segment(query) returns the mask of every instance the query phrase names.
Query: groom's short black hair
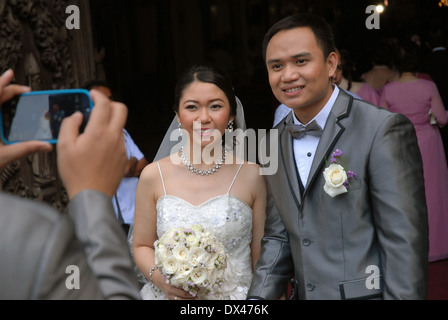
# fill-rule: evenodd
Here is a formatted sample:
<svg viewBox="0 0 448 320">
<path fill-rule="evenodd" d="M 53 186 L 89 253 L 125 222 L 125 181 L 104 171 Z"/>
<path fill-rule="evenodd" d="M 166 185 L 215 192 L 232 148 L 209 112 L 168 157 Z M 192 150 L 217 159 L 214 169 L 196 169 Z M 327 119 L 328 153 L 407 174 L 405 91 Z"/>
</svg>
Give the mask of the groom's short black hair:
<svg viewBox="0 0 448 320">
<path fill-rule="evenodd" d="M 336 51 L 335 40 L 331 26 L 322 18 L 318 16 L 306 13 L 299 13 L 285 18 L 276 23 L 269 29 L 264 38 L 262 55 L 265 63 L 266 61 L 266 54 L 269 43 L 274 36 L 278 33 L 285 30 L 289 30 L 301 27 L 307 27 L 311 29 L 316 38 L 317 43 L 321 48 L 324 54 L 324 59 L 326 59 L 331 53 Z"/>
</svg>

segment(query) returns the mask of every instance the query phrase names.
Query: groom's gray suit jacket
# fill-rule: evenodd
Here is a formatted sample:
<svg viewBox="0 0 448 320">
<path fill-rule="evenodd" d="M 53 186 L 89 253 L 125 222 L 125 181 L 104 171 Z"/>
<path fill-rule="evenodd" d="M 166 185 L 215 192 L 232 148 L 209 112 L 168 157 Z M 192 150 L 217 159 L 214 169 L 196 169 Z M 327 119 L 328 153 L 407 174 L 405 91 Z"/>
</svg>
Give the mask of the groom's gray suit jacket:
<svg viewBox="0 0 448 320">
<path fill-rule="evenodd" d="M 276 128 L 279 134 L 278 170 L 275 175 L 266 176 L 269 196 L 265 234 L 262 245 L 262 252 L 248 296 L 266 299 L 275 299 L 285 292 L 288 281 L 295 276 L 298 299 L 357 299 L 370 298 L 425 299 L 427 291 L 428 245 L 428 225 L 422 162 L 415 132 L 411 122 L 405 117 L 352 98 L 341 90 L 330 114 L 315 155 L 308 182 L 301 197 L 299 179 L 292 150 L 292 138 L 285 128 L 285 124 L 293 122 L 291 113 Z M 358 174 L 346 193 L 332 198 L 322 189 L 325 183 L 323 171 L 330 163 L 331 155 L 337 149 L 343 151 L 343 167 Z"/>
</svg>

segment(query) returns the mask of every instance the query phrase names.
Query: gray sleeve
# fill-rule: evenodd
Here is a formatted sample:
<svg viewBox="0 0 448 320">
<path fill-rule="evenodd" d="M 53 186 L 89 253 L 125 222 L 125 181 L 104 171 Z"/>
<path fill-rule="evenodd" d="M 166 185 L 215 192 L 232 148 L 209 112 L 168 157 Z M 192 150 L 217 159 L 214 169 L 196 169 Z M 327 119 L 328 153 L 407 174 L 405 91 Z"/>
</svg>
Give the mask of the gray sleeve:
<svg viewBox="0 0 448 320">
<path fill-rule="evenodd" d="M 274 202 L 270 199 L 267 208 L 267 216 L 265 226 L 265 234 L 262 241 L 261 254 L 255 270 L 254 277 L 248 295 L 248 299 L 266 299 L 270 300 L 277 299 L 286 292 L 288 283 L 294 275 L 294 268 L 288 236 L 284 226 Z"/>
<path fill-rule="evenodd" d="M 75 232 L 82 245 L 84 251 L 87 258 L 87 262 L 98 280 L 99 287 L 105 299 L 140 299 L 139 288 L 133 266 L 126 238 L 116 218 L 115 217 L 110 197 L 100 192 L 94 191 L 83 191 L 72 200 L 69 206 L 69 215 L 73 220 L 75 227 Z"/>
<path fill-rule="evenodd" d="M 400 114 L 395 114 L 387 118 L 380 128 L 372 148 L 371 158 L 369 160 L 370 186 L 375 225 L 377 234 L 383 271 L 385 276 L 385 282 L 384 299 L 425 299 L 427 290 L 428 250 L 428 224 L 423 169 L 422 161 L 415 131 L 411 122 L 404 116 Z"/>
</svg>

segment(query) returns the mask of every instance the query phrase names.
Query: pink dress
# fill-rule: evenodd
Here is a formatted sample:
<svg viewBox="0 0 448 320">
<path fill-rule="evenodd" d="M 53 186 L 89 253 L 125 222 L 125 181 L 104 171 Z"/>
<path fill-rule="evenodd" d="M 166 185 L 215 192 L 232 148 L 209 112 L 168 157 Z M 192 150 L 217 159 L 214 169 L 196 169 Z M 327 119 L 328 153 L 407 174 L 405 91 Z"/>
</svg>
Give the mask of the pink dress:
<svg viewBox="0 0 448 320">
<path fill-rule="evenodd" d="M 356 94 L 360 96 L 363 100 L 371 103 L 378 106 L 380 105 L 380 98 L 376 90 L 371 87 L 371 86 L 364 82 L 361 87 Z"/>
<path fill-rule="evenodd" d="M 393 112 L 402 113 L 410 119 L 414 126 L 416 131 L 423 162 L 429 224 L 429 262 L 448 258 L 448 170 L 439 128 L 430 124 L 428 114 L 431 108 L 440 126 L 446 124 L 448 120 L 440 95 L 434 82 L 422 78 L 408 83 L 396 82 L 388 83 L 383 89 L 381 97 L 381 106 L 386 108 Z"/>
</svg>

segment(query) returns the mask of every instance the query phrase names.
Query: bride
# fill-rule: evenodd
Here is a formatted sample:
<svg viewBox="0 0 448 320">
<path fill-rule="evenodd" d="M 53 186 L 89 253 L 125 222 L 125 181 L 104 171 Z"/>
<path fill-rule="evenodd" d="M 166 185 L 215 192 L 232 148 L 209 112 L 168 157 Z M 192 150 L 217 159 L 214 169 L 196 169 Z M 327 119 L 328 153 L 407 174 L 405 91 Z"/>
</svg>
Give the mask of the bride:
<svg viewBox="0 0 448 320">
<path fill-rule="evenodd" d="M 238 159 L 232 152 L 226 152 L 222 141 L 226 132 L 232 131 L 243 115 L 237 113 L 237 102 L 230 81 L 212 66 L 192 66 L 180 79 L 176 87 L 174 108 L 179 126 L 186 144 L 179 151 L 147 166 L 141 175 L 136 195 L 135 217 L 133 235 L 133 251 L 135 262 L 147 281 L 141 291 L 142 299 L 168 299 L 173 300 L 198 299 L 188 292 L 169 284 L 156 266 L 154 243 L 170 229 L 195 225 L 200 225 L 207 231 L 213 234 L 222 244 L 228 257 L 222 285 L 215 289 L 211 294 L 198 296 L 207 299 L 226 299 L 245 300 L 251 281 L 254 267 L 259 256 L 264 227 L 266 203 L 266 186 L 263 178 L 259 173 L 259 165 Z M 207 155 L 212 158 L 214 162 L 208 161 Z"/>
</svg>

